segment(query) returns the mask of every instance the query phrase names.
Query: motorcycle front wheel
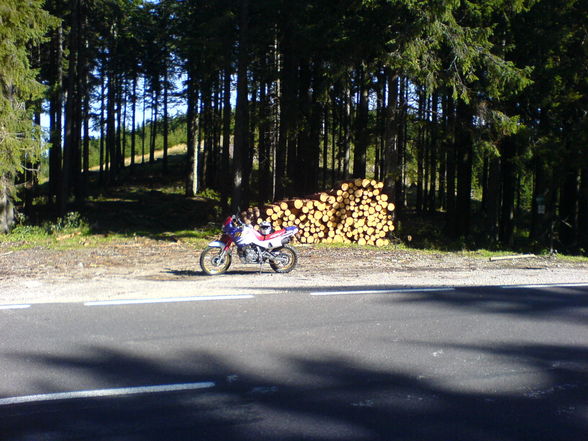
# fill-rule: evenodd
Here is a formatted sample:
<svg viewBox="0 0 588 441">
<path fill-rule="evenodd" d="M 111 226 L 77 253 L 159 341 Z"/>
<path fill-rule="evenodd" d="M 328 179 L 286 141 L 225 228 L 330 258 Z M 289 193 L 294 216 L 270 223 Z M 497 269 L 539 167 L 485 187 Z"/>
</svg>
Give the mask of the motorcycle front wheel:
<svg viewBox="0 0 588 441">
<path fill-rule="evenodd" d="M 298 258 L 297 253 L 294 248 L 286 245 L 281 248 L 274 253 L 274 257 L 272 261 L 270 261 L 270 265 L 273 270 L 278 273 L 287 273 L 293 270 L 297 263 Z"/>
<path fill-rule="evenodd" d="M 219 247 L 208 247 L 200 254 L 200 265 L 202 270 L 209 275 L 217 275 L 226 272 L 231 263 L 231 253 L 223 253 L 223 249 Z"/>
</svg>

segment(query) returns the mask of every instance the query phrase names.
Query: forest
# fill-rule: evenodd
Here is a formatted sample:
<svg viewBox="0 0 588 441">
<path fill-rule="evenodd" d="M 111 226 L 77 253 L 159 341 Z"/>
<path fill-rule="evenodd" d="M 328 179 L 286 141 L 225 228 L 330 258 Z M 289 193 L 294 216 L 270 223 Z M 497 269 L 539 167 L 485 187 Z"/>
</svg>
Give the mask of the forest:
<svg viewBox="0 0 588 441">
<path fill-rule="evenodd" d="M 0 0 L 0 231 L 8 233 L 14 223 L 14 213 L 42 200 L 55 216 L 64 215 L 73 205 L 82 206 L 90 191 L 89 182 L 97 172 L 101 188 L 119 185 L 137 165 L 133 158 L 140 153 L 154 163 L 156 149 L 162 151 L 161 173 L 179 173 L 167 167 L 172 128 L 180 128 L 187 151 L 182 171 L 186 199 L 210 189 L 218 192 L 222 211 L 323 191 L 351 178 L 380 180 L 396 208 L 394 216 L 433 216 L 443 235 L 471 247 L 552 249 L 588 255 L 588 0 Z"/>
</svg>

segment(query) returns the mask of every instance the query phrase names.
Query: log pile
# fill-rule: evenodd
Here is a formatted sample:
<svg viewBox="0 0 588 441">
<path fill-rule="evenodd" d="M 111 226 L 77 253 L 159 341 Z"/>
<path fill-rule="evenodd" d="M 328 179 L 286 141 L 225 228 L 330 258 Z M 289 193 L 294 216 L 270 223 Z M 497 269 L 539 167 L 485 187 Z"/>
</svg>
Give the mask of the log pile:
<svg viewBox="0 0 588 441">
<path fill-rule="evenodd" d="M 261 208 L 257 207 L 250 208 L 241 214 L 245 221 L 257 226 L 264 221 L 270 222 L 274 227 L 299 226 L 298 240 L 302 243 L 354 243 L 381 247 L 389 244 L 388 234 L 394 230 L 392 214 L 395 205 L 388 201 L 388 196 L 382 192 L 383 182 L 366 179 L 357 179 L 350 182 L 343 182 L 337 189 L 300 198 L 278 201 Z"/>
</svg>

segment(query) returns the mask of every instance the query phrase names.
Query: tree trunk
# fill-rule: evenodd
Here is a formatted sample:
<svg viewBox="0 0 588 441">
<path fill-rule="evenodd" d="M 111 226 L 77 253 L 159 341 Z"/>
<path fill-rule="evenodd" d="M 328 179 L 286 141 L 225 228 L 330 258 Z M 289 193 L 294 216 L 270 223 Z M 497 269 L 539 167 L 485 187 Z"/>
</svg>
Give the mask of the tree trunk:
<svg viewBox="0 0 588 441">
<path fill-rule="evenodd" d="M 198 191 L 198 160 L 197 137 L 197 120 L 198 114 L 197 91 L 195 90 L 194 81 L 191 74 L 189 74 L 187 85 L 187 145 L 186 168 L 186 181 L 185 192 L 186 196 L 191 197 L 195 196 Z"/>
<path fill-rule="evenodd" d="M 438 162 L 438 142 L 439 144 L 438 135 L 439 130 L 438 115 L 438 96 L 435 92 L 431 99 L 431 122 L 430 137 L 429 180 L 428 211 L 432 213 L 436 211 L 437 205 L 437 180 L 438 176 L 437 172 Z"/>
<path fill-rule="evenodd" d="M 424 91 L 420 90 L 418 95 L 417 134 L 417 138 L 415 143 L 417 160 L 417 171 L 416 194 L 416 209 L 417 213 L 422 213 L 424 206 L 424 196 L 425 184 L 424 179 L 426 174 L 425 171 L 425 130 L 426 132 L 425 123 L 425 110 L 426 96 Z"/>
<path fill-rule="evenodd" d="M 399 172 L 398 165 L 399 161 L 398 154 L 398 95 L 399 79 L 396 74 L 388 70 L 386 75 L 388 84 L 387 89 L 387 103 L 385 111 L 384 136 L 383 163 L 381 172 L 384 184 L 384 191 L 393 196 L 397 195 L 395 187 Z M 397 203 L 395 196 L 393 202 Z"/>
<path fill-rule="evenodd" d="M 322 86 L 320 76 L 320 70 L 318 64 L 306 61 L 301 64 L 300 74 L 299 103 L 299 113 L 301 122 L 298 140 L 297 163 L 295 178 L 297 182 L 294 188 L 294 193 L 311 193 L 315 191 L 318 184 L 319 177 L 318 170 L 319 166 L 320 148 L 321 109 L 318 99 Z"/>
<path fill-rule="evenodd" d="M 124 152 L 123 139 L 124 123 L 123 119 L 124 81 L 121 74 L 116 75 L 116 97 L 115 101 L 116 105 L 116 115 L 115 122 L 116 126 L 115 135 L 115 157 L 114 161 L 116 161 L 118 170 L 124 169 Z"/>
<path fill-rule="evenodd" d="M 204 147 L 202 152 L 201 165 L 204 188 L 210 188 L 214 186 L 214 179 L 213 154 L 212 123 L 212 85 L 211 81 L 205 81 L 202 88 L 202 95 L 201 99 L 202 111 L 202 122 L 200 126 Z"/>
<path fill-rule="evenodd" d="M 341 120 L 342 139 L 340 147 L 340 155 L 342 162 L 341 178 L 346 179 L 350 178 L 351 142 L 352 107 L 352 94 L 349 82 L 349 79 L 343 79 L 343 94 L 342 98 L 343 102 L 342 106 L 343 114 Z"/>
<path fill-rule="evenodd" d="M 405 205 L 405 197 L 404 184 L 406 160 L 405 159 L 408 134 L 407 108 L 408 106 L 408 79 L 402 78 L 400 82 L 399 99 L 400 97 L 399 107 L 397 127 L 398 135 L 397 150 L 398 148 L 398 159 L 396 179 L 394 200 L 396 205 L 396 211 L 398 216 L 400 216 Z"/>
<path fill-rule="evenodd" d="M 77 84 L 79 48 L 80 4 L 80 0 L 71 0 L 71 28 L 69 38 L 69 67 L 67 85 L 67 94 L 65 124 L 65 135 L 63 157 L 63 170 L 60 193 L 58 198 L 59 202 L 58 210 L 59 214 L 63 216 L 66 211 L 66 207 L 72 184 L 72 171 L 75 167 L 76 147 L 77 140 L 75 135 L 76 131 L 76 114 L 79 110 L 76 108 L 77 92 Z"/>
<path fill-rule="evenodd" d="M 84 94 L 83 116 L 83 154 L 83 175 L 82 179 L 83 183 L 83 191 L 84 197 L 87 193 L 87 189 L 89 176 L 90 162 L 90 100 L 89 93 Z"/>
<path fill-rule="evenodd" d="M 262 81 L 260 85 L 260 100 L 259 151 L 259 199 L 263 201 L 271 200 L 272 174 L 271 167 L 272 163 L 271 152 L 271 118 L 270 99 L 269 92 L 271 85 Z"/>
<path fill-rule="evenodd" d="M 387 76 L 385 71 L 378 72 L 378 81 L 376 89 L 376 116 L 375 133 L 377 134 L 374 152 L 374 178 L 378 181 L 383 181 L 382 169 L 383 163 L 383 153 L 385 150 L 385 144 L 386 134 L 385 130 L 386 124 L 386 110 L 385 106 L 387 90 Z"/>
<path fill-rule="evenodd" d="M 100 89 L 101 90 L 100 97 L 100 116 L 99 125 L 100 123 L 99 131 L 100 135 L 99 146 L 99 179 L 100 185 L 103 185 L 104 181 L 105 151 L 105 117 L 106 107 L 105 103 L 106 87 L 106 72 L 102 70 L 100 81 L 101 82 Z"/>
<path fill-rule="evenodd" d="M 358 71 L 358 76 L 359 94 L 357 115 L 355 123 L 355 143 L 353 165 L 353 177 L 366 177 L 367 152 L 369 140 L 368 124 L 369 120 L 369 89 L 367 84 L 365 63 L 362 63 Z"/>
<path fill-rule="evenodd" d="M 245 206 L 247 201 L 244 192 L 244 163 L 249 153 L 249 147 L 248 143 L 249 137 L 248 131 L 249 125 L 248 92 L 248 80 L 247 76 L 248 66 L 248 38 L 249 16 L 249 0 L 241 0 L 240 4 L 239 31 L 238 65 L 237 80 L 237 92 L 235 134 L 234 160 L 233 169 L 233 184 L 231 208 L 233 212 L 237 212 L 241 206 Z"/>
<path fill-rule="evenodd" d="M 285 147 L 287 156 L 286 165 L 286 178 L 285 185 L 286 193 L 289 195 L 296 191 L 293 186 L 297 184 L 297 179 L 299 175 L 298 141 L 299 119 L 299 93 L 301 89 L 299 83 L 299 72 L 301 68 L 299 59 L 290 53 L 288 57 L 284 56 L 285 62 L 285 79 L 283 83 L 284 97 L 284 108 L 286 117 L 285 121 Z M 287 60 L 289 62 L 286 66 Z"/>
<path fill-rule="evenodd" d="M 52 68 L 52 89 L 50 99 L 50 142 L 51 146 L 49 152 L 49 184 L 51 197 L 56 197 L 56 205 L 61 206 L 62 204 L 60 196 L 61 192 L 62 160 L 62 124 L 63 102 L 63 71 L 62 67 L 63 49 L 63 29 L 61 23 L 55 30 L 51 42 L 53 64 L 51 64 Z"/>
<path fill-rule="evenodd" d="M 136 115 L 137 93 L 137 86 L 138 78 L 136 74 L 133 78 L 132 87 L 132 94 L 131 98 L 132 102 L 131 115 L 131 149 L 130 156 L 131 154 L 130 163 L 131 173 L 135 167 L 136 145 Z"/>
<path fill-rule="evenodd" d="M 308 162 L 308 173 L 305 177 L 306 181 L 305 188 L 309 194 L 318 190 L 321 147 L 321 131 L 323 124 L 323 109 L 319 99 L 323 92 L 324 84 L 319 60 L 313 64 L 312 75 L 312 92 L 310 96 L 310 120 L 308 130 L 307 146 Z"/>
<path fill-rule="evenodd" d="M 324 122 L 322 134 L 323 141 L 322 158 L 322 187 L 325 188 L 327 187 L 328 177 L 328 169 L 329 147 L 329 132 L 330 132 L 328 104 L 325 104 L 322 109 L 323 114 L 322 117 Z"/>
<path fill-rule="evenodd" d="M 221 166 L 221 170 L 228 171 L 232 169 L 231 134 L 231 122 L 232 118 L 231 97 L 231 63 L 227 62 L 224 70 L 223 93 L 223 133 Z M 224 175 L 221 178 L 221 206 L 224 212 L 228 209 L 228 199 L 231 193 L 232 184 Z"/>
<path fill-rule="evenodd" d="M 295 140 L 291 139 L 295 136 L 296 116 L 297 88 L 297 76 L 298 64 L 293 53 L 294 51 L 290 26 L 288 20 L 286 20 L 281 37 L 281 60 L 279 83 L 279 131 L 276 158 L 275 174 L 276 178 L 276 198 L 283 198 L 289 190 L 290 182 L 295 171 L 295 149 L 292 153 L 292 146 L 295 146 Z"/>
<path fill-rule="evenodd" d="M 580 248 L 584 255 L 588 255 L 588 167 L 585 167 L 581 170 L 578 214 L 578 243 Z"/>
<path fill-rule="evenodd" d="M 513 136 L 509 136 L 501 142 L 501 149 L 502 192 L 501 215 L 500 221 L 499 236 L 501 244 L 505 246 L 512 247 L 514 239 L 514 214 L 515 192 L 515 170 L 514 159 L 516 155 L 516 144 Z"/>
<path fill-rule="evenodd" d="M 197 133 L 196 152 L 197 158 L 197 162 L 198 170 L 197 168 L 198 185 L 199 189 L 205 188 L 204 171 L 205 167 L 204 166 L 205 161 L 204 160 L 204 124 L 204 101 L 203 94 L 201 91 L 198 96 L 200 96 L 197 114 L 198 116 Z"/>
<path fill-rule="evenodd" d="M 498 230 L 501 194 L 501 175 L 500 158 L 495 156 L 488 158 L 488 169 L 487 188 L 484 203 L 486 218 L 486 231 L 491 244 L 496 244 L 499 240 Z"/>
<path fill-rule="evenodd" d="M 565 171 L 563 178 L 563 182 L 560 187 L 559 232 L 561 243 L 566 251 L 571 251 L 576 247 L 577 217 L 578 212 L 577 208 L 578 196 L 578 170 L 571 168 Z"/>
<path fill-rule="evenodd" d="M 333 94 L 331 94 L 330 103 L 331 101 L 331 111 L 329 112 L 331 115 L 331 137 L 332 141 L 331 152 L 331 187 L 334 187 L 337 173 L 336 162 L 337 164 L 337 151 L 339 127 L 339 121 L 336 103 L 336 101 Z"/>
<path fill-rule="evenodd" d="M 151 125 L 151 135 L 149 155 L 149 163 L 154 163 L 155 161 L 156 140 L 158 131 L 158 123 L 159 101 L 159 96 L 160 90 L 159 84 L 157 79 L 153 98 L 152 118 Z"/>
<path fill-rule="evenodd" d="M 532 219 L 530 233 L 530 237 L 532 240 L 539 241 L 546 235 L 547 229 L 546 219 L 547 195 L 547 178 L 544 163 L 540 158 L 535 158 L 534 171 L 534 180 L 532 206 Z"/>
<path fill-rule="evenodd" d="M 456 219 L 457 215 L 456 210 L 456 200 L 455 189 L 456 167 L 455 132 L 455 108 L 454 103 L 451 97 L 446 98 L 444 113 L 445 117 L 445 124 L 446 140 L 445 144 L 446 156 L 446 185 L 447 190 L 446 194 L 447 232 L 450 237 L 457 238 L 458 234 Z"/>
<path fill-rule="evenodd" d="M 14 223 L 14 207 L 11 194 L 14 181 L 8 176 L 0 176 L 0 234 L 5 234 L 9 233 Z"/>
<path fill-rule="evenodd" d="M 109 182 L 115 181 L 118 173 L 118 163 L 116 159 L 116 82 L 114 77 L 113 66 L 108 66 L 108 75 L 106 115 L 106 153 L 108 157 L 106 160 L 109 168 L 108 177 Z"/>
<path fill-rule="evenodd" d="M 457 160 L 457 187 L 456 210 L 457 236 L 468 236 L 470 231 L 471 201 L 472 179 L 473 154 L 472 123 L 473 116 L 470 106 L 460 100 L 457 107 L 458 128 L 459 132 L 456 138 Z"/>
<path fill-rule="evenodd" d="M 306 184 L 305 188 L 310 192 L 314 192 L 318 190 L 319 182 L 319 174 L 321 146 L 321 129 L 323 125 L 323 108 L 318 98 L 323 94 L 324 83 L 321 71 L 317 60 L 313 70 L 313 80 L 312 85 L 310 121 L 308 145 L 309 151 L 309 172 L 306 178 Z"/>
<path fill-rule="evenodd" d="M 89 72 L 89 52 L 88 41 L 86 36 L 88 32 L 88 13 L 86 5 L 81 3 L 80 6 L 80 29 L 78 33 L 78 47 L 80 52 L 77 60 L 78 64 L 77 70 L 76 93 L 76 107 L 75 129 L 74 136 L 76 139 L 75 163 L 73 172 L 74 176 L 75 193 L 77 202 L 81 202 L 85 199 L 87 191 L 87 183 L 89 168 L 89 126 L 90 102 L 88 82 Z M 84 136 L 84 130 L 87 130 L 88 136 Z"/>
<path fill-rule="evenodd" d="M 247 205 L 252 196 L 250 183 L 251 181 L 251 176 L 253 169 L 254 157 L 255 151 L 254 147 L 256 144 L 255 137 L 258 131 L 257 125 L 258 123 L 256 116 L 258 103 L 257 102 L 257 91 L 252 81 L 250 87 L 248 84 L 248 89 L 251 88 L 252 90 L 251 96 L 248 102 L 247 123 L 247 128 L 246 132 L 247 138 L 247 146 L 243 174 L 243 194 L 247 196 L 245 198 Z"/>
<path fill-rule="evenodd" d="M 167 173 L 168 161 L 168 143 L 169 131 L 168 108 L 168 99 L 169 91 L 168 70 L 167 61 L 164 65 L 164 75 L 163 108 L 163 171 Z"/>
<path fill-rule="evenodd" d="M 141 163 L 144 164 L 145 160 L 145 148 L 146 140 L 147 106 L 147 94 L 148 96 L 147 87 L 147 80 L 144 76 L 143 81 L 143 92 L 142 99 L 143 103 L 142 110 L 142 115 L 141 138 Z"/>
</svg>

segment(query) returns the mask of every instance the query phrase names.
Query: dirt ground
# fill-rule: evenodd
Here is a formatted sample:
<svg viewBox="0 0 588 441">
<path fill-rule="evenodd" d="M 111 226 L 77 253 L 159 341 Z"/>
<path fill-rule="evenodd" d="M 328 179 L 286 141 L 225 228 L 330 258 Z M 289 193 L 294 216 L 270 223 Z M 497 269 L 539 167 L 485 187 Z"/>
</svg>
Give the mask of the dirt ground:
<svg viewBox="0 0 588 441">
<path fill-rule="evenodd" d="M 47 302 L 72 302 L 108 299 L 256 293 L 254 294 L 335 289 L 467 286 L 472 285 L 483 286 L 549 283 L 588 283 L 588 264 L 568 262 L 556 257 L 535 257 L 496 261 L 459 253 L 426 253 L 414 250 L 382 250 L 362 248 L 344 248 L 340 249 L 308 246 L 296 246 L 299 253 L 299 266 L 290 274 L 275 274 L 268 265 L 261 267 L 241 264 L 236 257 L 228 273 L 220 276 L 205 276 L 198 265 L 199 250 L 186 243 L 140 239 L 109 246 L 60 251 L 39 248 L 14 251 L 0 245 L 0 304 Z"/>
</svg>

